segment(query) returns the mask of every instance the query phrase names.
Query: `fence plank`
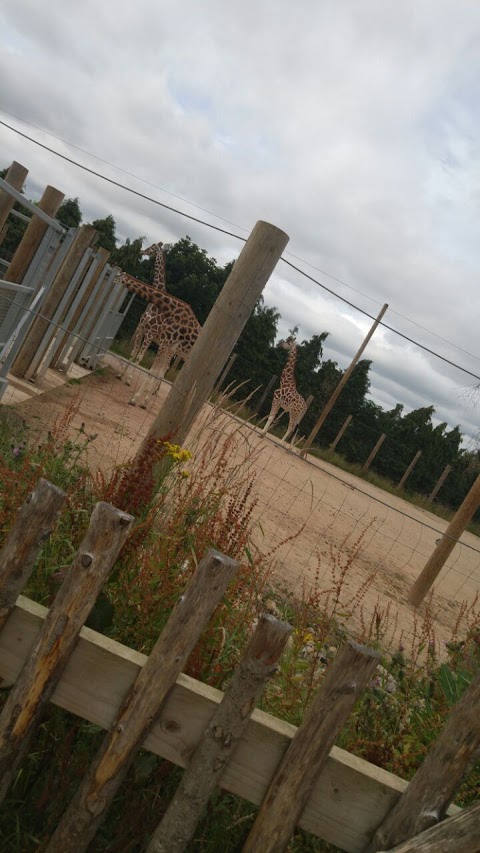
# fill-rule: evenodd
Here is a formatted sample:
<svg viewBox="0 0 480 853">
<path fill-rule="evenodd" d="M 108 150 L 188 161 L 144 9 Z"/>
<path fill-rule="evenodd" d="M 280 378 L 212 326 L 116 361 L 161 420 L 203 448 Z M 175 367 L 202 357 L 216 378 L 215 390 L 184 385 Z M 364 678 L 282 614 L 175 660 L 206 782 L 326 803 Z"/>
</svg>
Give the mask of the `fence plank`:
<svg viewBox="0 0 480 853">
<path fill-rule="evenodd" d="M 394 809 L 388 814 L 385 820 L 377 830 L 369 847 L 367 853 L 374 853 L 384 848 L 389 848 L 420 833 L 442 819 L 463 778 L 477 760 L 480 746 L 480 718 L 478 710 L 480 705 L 480 672 L 472 681 L 462 698 L 456 703 L 441 733 L 431 748 L 425 760 Z"/>
<path fill-rule="evenodd" d="M 480 801 L 465 809 L 459 814 L 446 820 L 411 839 L 391 849 L 389 853 L 454 853 L 478 853 L 480 849 Z"/>
<path fill-rule="evenodd" d="M 221 703 L 214 713 L 205 734 L 190 761 L 177 790 L 161 822 L 157 828 L 147 848 L 147 853 L 182 853 L 193 836 L 197 824 L 217 783 L 221 777 L 236 748 L 267 682 L 276 671 L 276 666 L 292 630 L 291 626 L 269 615 L 262 615 L 252 638 L 236 670 Z"/>
<path fill-rule="evenodd" d="M 351 853 L 362 853 L 376 829 L 408 786 L 404 780 L 341 749 L 334 747 L 299 821 L 300 827 Z M 84 626 L 77 645 L 51 699 L 53 703 L 107 730 L 111 727 L 127 694 L 147 659 L 144 655 Z M 144 748 L 180 766 L 185 767 L 223 696 L 219 690 L 181 674 L 165 703 L 158 721 L 143 743 Z M 220 780 L 222 788 L 257 805 L 263 800 L 269 781 L 297 730 L 294 726 L 256 709 L 237 749 Z M 3 688 L 13 685 L 35 644 L 48 611 L 45 607 L 21 595 L 0 637 L 0 676 Z M 459 809 L 451 805 L 448 814 L 457 814 Z"/>
<path fill-rule="evenodd" d="M 325 764 L 336 737 L 355 703 L 365 688 L 380 660 L 379 652 L 349 641 L 344 647 L 327 673 L 321 687 L 304 717 L 290 746 L 275 772 L 254 824 L 243 849 L 243 853 L 281 853 L 287 846 L 316 779 Z"/>
<path fill-rule="evenodd" d="M 22 753 L 22 744 L 27 741 L 39 718 L 44 704 L 51 696 L 78 638 L 79 632 L 93 605 L 100 589 L 128 535 L 133 518 L 101 501 L 96 506 L 92 514 L 89 527 L 75 559 L 49 612 L 38 640 L 15 685 L 10 692 L 0 717 L 0 801 L 3 800 Z"/>
<path fill-rule="evenodd" d="M 66 498 L 65 493 L 42 477 L 35 488 L 27 498 L 20 510 L 0 552 L 0 631 L 11 612 L 18 596 L 29 578 L 42 545 L 51 533 L 52 526 Z"/>
<path fill-rule="evenodd" d="M 152 728 L 168 692 L 174 684 L 193 649 L 203 628 L 219 603 L 229 583 L 239 567 L 239 563 L 210 548 L 197 569 L 185 592 L 172 612 L 159 638 L 127 697 L 114 724 L 105 739 L 58 826 L 47 848 L 47 853 L 65 853 L 66 849 L 82 853 L 90 844 L 147 733 Z"/>
</svg>

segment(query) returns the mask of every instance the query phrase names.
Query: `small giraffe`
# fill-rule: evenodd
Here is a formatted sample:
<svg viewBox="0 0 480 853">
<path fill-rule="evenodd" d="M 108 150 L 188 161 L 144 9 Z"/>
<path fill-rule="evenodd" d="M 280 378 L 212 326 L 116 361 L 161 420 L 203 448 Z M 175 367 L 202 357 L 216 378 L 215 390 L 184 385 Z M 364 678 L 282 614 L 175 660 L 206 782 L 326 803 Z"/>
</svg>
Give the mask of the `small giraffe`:
<svg viewBox="0 0 480 853">
<path fill-rule="evenodd" d="M 286 441 L 293 433 L 300 422 L 306 410 L 306 401 L 297 390 L 294 370 L 297 357 L 297 346 L 294 338 L 290 337 L 285 341 L 280 342 L 280 346 L 288 351 L 289 355 L 280 379 L 280 387 L 275 390 L 270 413 L 262 432 L 267 434 L 280 408 L 289 413 L 289 421 L 287 430 L 281 441 Z"/>
<path fill-rule="evenodd" d="M 135 333 L 131 357 L 134 365 L 129 364 L 119 376 L 129 385 L 135 364 L 139 366 L 151 342 L 158 345 L 157 355 L 151 369 L 156 378 L 163 378 L 174 355 L 178 355 L 185 360 L 189 354 L 202 328 L 190 306 L 181 300 L 168 294 L 165 290 L 158 290 L 122 272 L 117 278 L 129 291 L 141 296 L 151 303 L 142 316 Z M 148 375 L 130 400 L 130 405 L 136 405 L 145 394 L 140 406 L 146 409 L 149 396 L 146 389 L 150 383 Z M 153 394 L 159 388 L 154 386 Z"/>
</svg>

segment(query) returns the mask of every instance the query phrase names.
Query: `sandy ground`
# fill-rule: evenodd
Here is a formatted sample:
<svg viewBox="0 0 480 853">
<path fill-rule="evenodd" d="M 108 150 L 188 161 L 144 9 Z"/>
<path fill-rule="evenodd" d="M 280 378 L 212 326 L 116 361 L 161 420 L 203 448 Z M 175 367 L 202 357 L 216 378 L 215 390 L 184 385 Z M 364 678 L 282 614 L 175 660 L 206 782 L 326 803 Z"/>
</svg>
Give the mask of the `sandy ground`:
<svg viewBox="0 0 480 853">
<path fill-rule="evenodd" d="M 376 611 L 389 609 L 389 629 L 383 641 L 392 648 L 402 639 L 407 647 L 421 624 L 425 606 L 416 611 L 405 602 L 408 589 L 422 568 L 447 524 L 439 518 L 314 457 L 302 461 L 296 451 L 285 449 L 277 439 L 263 436 L 249 425 L 232 416 L 225 416 L 221 418 L 222 433 L 236 431 L 239 437 L 236 461 L 246 454 L 255 457 L 257 509 L 257 544 L 264 550 L 280 545 L 276 554 L 276 577 L 298 595 L 304 585 L 310 588 L 316 576 L 320 589 L 329 590 L 347 563 L 340 608 L 344 621 L 357 625 L 372 618 Z M 132 392 L 109 371 L 102 375 L 88 375 L 69 384 L 49 370 L 40 393 L 31 398 L 32 389 L 21 382 L 9 387 L 2 402 L 13 405 L 35 433 L 42 434 L 70 408 L 74 413 L 70 429 L 74 431 L 83 424 L 86 432 L 97 436 L 91 446 L 91 462 L 106 470 L 125 461 L 134 454 L 169 390 L 169 384 L 164 382 L 148 411 L 127 405 Z M 437 581 L 432 602 L 435 616 L 435 633 L 440 646 L 449 638 L 465 601 L 468 607 L 474 604 L 480 580 L 480 539 L 467 532 L 454 550 Z M 199 441 L 207 441 L 220 422 L 212 418 L 212 406 L 205 406 L 193 430 Z M 460 625 L 460 636 L 466 630 L 466 618 Z M 113 355 L 106 360 L 115 363 Z"/>
</svg>

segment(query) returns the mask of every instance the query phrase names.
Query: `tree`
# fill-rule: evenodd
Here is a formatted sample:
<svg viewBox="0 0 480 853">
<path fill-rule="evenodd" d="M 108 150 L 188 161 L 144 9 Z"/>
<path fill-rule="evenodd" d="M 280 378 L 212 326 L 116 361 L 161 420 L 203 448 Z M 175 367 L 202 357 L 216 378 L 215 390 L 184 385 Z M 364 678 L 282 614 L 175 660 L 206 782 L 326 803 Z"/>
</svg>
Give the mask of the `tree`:
<svg viewBox="0 0 480 853">
<path fill-rule="evenodd" d="M 76 228 L 81 224 L 82 218 L 82 214 L 80 209 L 78 196 L 74 198 L 65 199 L 58 210 L 56 217 L 61 224 L 68 228 Z"/>
<path fill-rule="evenodd" d="M 103 219 L 98 219 L 93 221 L 92 224 L 99 234 L 97 245 L 106 249 L 111 252 L 115 250 L 117 241 L 116 236 L 116 224 L 113 216 L 110 214 Z"/>
</svg>

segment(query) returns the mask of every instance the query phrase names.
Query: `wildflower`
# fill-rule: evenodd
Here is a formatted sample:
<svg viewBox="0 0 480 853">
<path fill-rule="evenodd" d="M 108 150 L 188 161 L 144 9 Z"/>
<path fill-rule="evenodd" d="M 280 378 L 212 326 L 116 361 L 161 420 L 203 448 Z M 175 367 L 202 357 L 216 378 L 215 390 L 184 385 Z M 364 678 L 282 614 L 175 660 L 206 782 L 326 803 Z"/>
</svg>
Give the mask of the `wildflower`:
<svg viewBox="0 0 480 853">
<path fill-rule="evenodd" d="M 190 475 L 190 473 L 186 470 L 182 470 L 180 473 L 182 478 L 188 478 Z"/>
</svg>

